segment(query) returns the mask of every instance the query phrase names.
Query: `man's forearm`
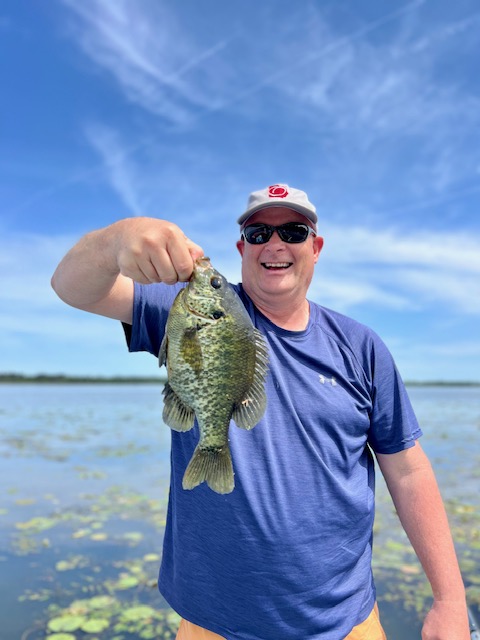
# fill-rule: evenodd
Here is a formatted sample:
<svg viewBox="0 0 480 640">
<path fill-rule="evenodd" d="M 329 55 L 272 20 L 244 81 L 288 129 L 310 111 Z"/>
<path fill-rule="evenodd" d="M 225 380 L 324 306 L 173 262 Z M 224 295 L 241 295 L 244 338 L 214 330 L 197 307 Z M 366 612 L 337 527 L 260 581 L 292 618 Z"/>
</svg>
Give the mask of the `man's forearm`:
<svg viewBox="0 0 480 640">
<path fill-rule="evenodd" d="M 464 599 L 464 589 L 447 517 L 440 492 L 430 463 L 418 444 L 414 448 L 404 452 L 404 465 L 400 464 L 392 468 L 384 464 L 389 456 L 380 456 L 379 461 L 403 528 L 406 532 L 430 582 L 434 596 L 438 599 Z"/>
<path fill-rule="evenodd" d="M 437 483 L 431 465 L 418 442 L 413 447 L 393 455 L 378 454 L 377 458 L 402 524 L 422 565 L 431 586 L 434 597 L 433 607 L 426 616 L 422 630 L 422 640 L 465 640 L 469 637 L 468 622 L 465 592 L 446 513 Z"/>
<path fill-rule="evenodd" d="M 444 506 L 431 466 L 428 461 L 424 467 L 401 479 L 402 488 L 398 491 L 392 488 L 392 495 L 396 509 L 403 527 L 406 532 L 430 582 L 433 594 L 436 599 L 442 600 L 465 599 L 464 588 Z"/>
<path fill-rule="evenodd" d="M 108 295 L 114 285 L 119 274 L 118 266 L 114 255 L 108 245 L 107 230 L 102 229 L 90 233 L 83 237 L 65 256 L 59 264 L 52 278 L 52 286 L 59 297 L 70 305 L 87 310 L 93 305 Z"/>
<path fill-rule="evenodd" d="M 133 283 L 131 279 L 121 275 L 117 261 L 117 254 L 115 224 L 110 227 L 92 232 L 83 237 L 65 256 L 58 266 L 52 278 L 52 287 L 60 298 L 65 302 L 77 308 L 109 317 L 128 323 L 132 323 Z"/>
<path fill-rule="evenodd" d="M 188 239 L 178 226 L 168 221 L 144 217 L 122 219 L 105 228 L 87 234 L 70 250 L 60 263 L 52 278 L 52 286 L 61 299 L 75 307 L 131 323 L 133 304 L 133 282 L 147 284 L 163 282 L 169 284 L 188 280 L 192 273 L 195 260 L 203 255 L 203 249 Z"/>
</svg>

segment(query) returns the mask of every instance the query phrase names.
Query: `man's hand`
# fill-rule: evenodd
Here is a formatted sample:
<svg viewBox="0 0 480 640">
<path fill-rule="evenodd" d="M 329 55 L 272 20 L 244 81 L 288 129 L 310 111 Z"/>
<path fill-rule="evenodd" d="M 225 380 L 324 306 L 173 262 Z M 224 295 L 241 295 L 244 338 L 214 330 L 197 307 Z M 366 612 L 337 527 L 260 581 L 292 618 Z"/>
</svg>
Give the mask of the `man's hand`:
<svg viewBox="0 0 480 640">
<path fill-rule="evenodd" d="M 123 219 L 107 227 L 87 234 L 69 251 L 57 267 L 52 279 L 52 285 L 58 296 L 72 306 L 128 323 L 132 323 L 133 297 L 133 281 L 145 284 L 162 282 L 169 284 L 188 280 L 193 271 L 195 260 L 203 255 L 203 249 L 188 239 L 178 226 L 169 222 L 152 218 L 140 217 Z"/>
<path fill-rule="evenodd" d="M 145 284 L 163 282 L 169 284 L 173 284 L 179 281 L 187 281 L 192 274 L 195 260 L 204 255 L 201 247 L 190 240 L 176 224 L 167 221 L 149 218 L 129 218 L 116 223 L 109 228 L 112 240 L 111 245 L 116 256 L 118 271 L 123 275 L 137 282 Z"/>
<path fill-rule="evenodd" d="M 469 629 L 467 608 L 465 601 L 440 601 L 436 600 L 425 619 L 422 631 L 422 640 L 470 640 L 470 633 Z"/>
</svg>

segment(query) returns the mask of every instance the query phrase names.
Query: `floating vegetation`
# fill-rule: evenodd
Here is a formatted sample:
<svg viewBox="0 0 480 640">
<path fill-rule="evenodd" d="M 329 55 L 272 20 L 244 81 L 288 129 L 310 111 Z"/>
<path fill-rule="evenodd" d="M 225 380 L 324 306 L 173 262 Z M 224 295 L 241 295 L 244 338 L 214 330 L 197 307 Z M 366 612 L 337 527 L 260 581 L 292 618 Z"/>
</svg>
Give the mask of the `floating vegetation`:
<svg viewBox="0 0 480 640">
<path fill-rule="evenodd" d="M 90 598 L 74 600 L 69 606 L 61 609 L 54 605 L 49 608 L 49 612 L 52 616 L 47 623 L 46 630 L 48 640 L 58 640 L 60 634 L 70 633 L 73 638 L 78 638 L 72 633 L 77 631 L 89 634 L 95 634 L 99 638 L 111 640 L 113 636 L 119 640 L 128 638 L 172 640 L 175 636 L 180 622 L 179 616 L 169 609 L 158 609 L 151 606 L 135 602 L 127 606 L 123 601 L 111 596 L 95 596 Z"/>
<path fill-rule="evenodd" d="M 157 579 L 166 514 L 169 431 L 160 424 L 160 393 L 156 386 L 82 387 L 77 385 L 57 387 L 19 385 L 17 404 L 10 387 L 0 430 L 0 453 L 3 476 L 10 479 L 0 497 L 0 593 L 0 619 L 18 610 L 17 631 L 4 640 L 95 640 L 174 640 L 179 620 L 158 593 Z M 442 390 L 413 388 L 412 399 L 426 435 L 424 446 L 434 464 L 444 495 L 470 604 L 480 608 L 480 508 L 478 497 L 480 427 L 479 390 L 471 389 Z M 374 569 L 380 609 L 389 637 L 405 640 L 419 636 L 416 630 L 432 601 L 430 587 L 393 510 L 392 504 L 379 473 L 374 538 Z M 28 575 L 28 582 L 15 581 L 16 576 Z"/>
</svg>

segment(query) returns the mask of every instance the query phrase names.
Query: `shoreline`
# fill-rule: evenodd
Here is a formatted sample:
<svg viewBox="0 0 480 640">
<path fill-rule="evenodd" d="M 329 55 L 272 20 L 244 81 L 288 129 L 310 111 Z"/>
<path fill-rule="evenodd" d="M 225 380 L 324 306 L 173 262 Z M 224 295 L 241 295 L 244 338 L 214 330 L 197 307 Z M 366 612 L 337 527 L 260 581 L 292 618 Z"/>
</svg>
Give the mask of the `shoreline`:
<svg viewBox="0 0 480 640">
<path fill-rule="evenodd" d="M 31 375 L 12 373 L 4 373 L 0 375 L 0 384 L 10 384 L 15 383 L 22 384 L 26 383 L 31 384 L 163 384 L 168 380 L 166 376 L 153 377 L 151 376 L 81 376 L 62 374 L 41 374 Z M 433 380 L 427 381 L 406 380 L 404 384 L 408 387 L 480 387 L 480 381 Z"/>
</svg>

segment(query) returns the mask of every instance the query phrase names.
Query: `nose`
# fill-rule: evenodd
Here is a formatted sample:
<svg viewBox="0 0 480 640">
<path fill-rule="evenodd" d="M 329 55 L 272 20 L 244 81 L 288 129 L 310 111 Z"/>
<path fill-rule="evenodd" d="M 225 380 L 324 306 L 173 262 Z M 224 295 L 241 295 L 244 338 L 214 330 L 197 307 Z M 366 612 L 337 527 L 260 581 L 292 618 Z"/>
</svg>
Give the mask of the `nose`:
<svg viewBox="0 0 480 640">
<path fill-rule="evenodd" d="M 278 245 L 282 245 L 282 247 L 285 243 L 280 237 L 277 230 L 274 230 L 272 235 L 270 239 L 267 244 L 269 246 Z"/>
</svg>

